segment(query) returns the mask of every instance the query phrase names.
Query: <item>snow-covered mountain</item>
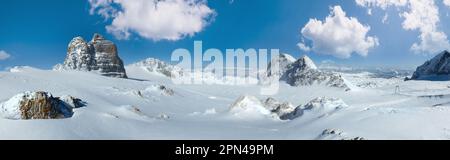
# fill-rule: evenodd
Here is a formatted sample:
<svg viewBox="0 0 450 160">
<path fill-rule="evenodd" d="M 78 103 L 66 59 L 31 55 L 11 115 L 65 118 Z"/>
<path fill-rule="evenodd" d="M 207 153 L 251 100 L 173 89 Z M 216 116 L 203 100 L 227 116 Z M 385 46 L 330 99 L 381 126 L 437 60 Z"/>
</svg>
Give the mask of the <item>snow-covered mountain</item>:
<svg viewBox="0 0 450 160">
<path fill-rule="evenodd" d="M 127 68 L 134 69 L 141 69 L 148 72 L 152 73 L 161 74 L 168 77 L 174 78 L 181 77 L 185 74 L 183 70 L 183 68 L 178 67 L 174 65 L 169 64 L 163 61 L 153 58 L 149 58 L 144 60 L 127 66 Z"/>
<path fill-rule="evenodd" d="M 444 51 L 439 54 L 433 58 L 417 68 L 413 75 L 410 79 L 413 80 L 450 80 L 450 52 L 446 51 Z"/>
<path fill-rule="evenodd" d="M 283 120 L 292 119 L 297 118 L 292 116 L 296 113 L 296 108 L 291 103 L 287 102 L 280 102 L 274 98 L 270 97 L 265 100 L 261 100 L 254 96 L 246 95 L 238 98 L 230 107 L 230 112 L 235 116 L 246 119 L 258 117 L 262 118 L 266 117 L 267 118 L 275 118 Z"/>
<path fill-rule="evenodd" d="M 269 78 L 275 75 L 271 71 L 272 64 L 280 64 L 280 72 L 275 74 L 277 74 L 280 76 L 280 80 L 285 82 L 292 86 L 309 86 L 317 84 L 319 85 L 323 85 L 331 87 L 343 88 L 350 91 L 350 87 L 348 83 L 341 75 L 336 73 L 323 71 L 319 70 L 313 61 L 306 55 L 301 58 L 296 60 L 289 55 L 285 54 L 281 54 L 280 56 L 272 60 L 269 65 L 267 73 Z"/>
<path fill-rule="evenodd" d="M 267 72 L 267 76 L 269 77 L 276 76 L 280 77 L 289 69 L 289 65 L 293 64 L 296 60 L 295 58 L 288 54 L 281 54 L 277 57 L 273 58 L 269 64 L 268 65 Z M 275 66 L 273 65 L 277 65 L 279 66 L 279 70 L 275 72 L 277 73 L 272 73 L 272 66 Z"/>
<path fill-rule="evenodd" d="M 116 45 L 99 34 L 95 34 L 90 42 L 86 42 L 82 37 L 76 37 L 69 43 L 67 52 L 67 56 L 63 64 L 59 64 L 54 67 L 55 70 L 68 70 L 91 71 L 95 71 L 105 76 L 124 78 L 128 78 L 127 77 L 123 62 L 118 55 L 118 51 Z"/>
</svg>

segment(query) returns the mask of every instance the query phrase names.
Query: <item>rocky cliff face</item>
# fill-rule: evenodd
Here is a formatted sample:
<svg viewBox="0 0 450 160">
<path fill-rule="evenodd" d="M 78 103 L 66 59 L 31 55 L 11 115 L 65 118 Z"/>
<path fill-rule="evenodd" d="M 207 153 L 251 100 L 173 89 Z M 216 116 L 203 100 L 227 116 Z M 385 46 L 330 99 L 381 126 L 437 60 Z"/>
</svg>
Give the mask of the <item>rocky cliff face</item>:
<svg viewBox="0 0 450 160">
<path fill-rule="evenodd" d="M 439 54 L 432 59 L 426 62 L 422 65 L 418 67 L 411 78 L 406 80 L 450 80 L 450 52 L 446 51 L 443 51 L 443 52 Z"/>
<path fill-rule="evenodd" d="M 273 76 L 277 76 L 281 77 L 283 73 L 285 73 L 289 68 L 287 67 L 296 61 L 296 59 L 290 55 L 286 54 L 281 54 L 277 57 L 276 57 L 273 59 L 271 61 L 268 65 L 267 72 L 267 76 L 269 77 Z M 272 68 L 274 65 L 278 65 L 279 67 L 279 71 L 274 71 L 276 72 L 272 73 Z"/>
<path fill-rule="evenodd" d="M 108 40 L 104 39 L 104 37 L 99 34 L 95 34 L 91 41 L 87 42 L 81 37 L 77 37 L 72 40 L 69 44 L 67 52 L 67 56 L 63 64 L 55 66 L 55 70 L 68 70 L 91 71 L 98 71 L 101 75 L 113 77 L 123 78 L 127 78 L 126 72 L 124 67 L 123 62 L 119 57 L 116 45 L 112 42 Z"/>
</svg>

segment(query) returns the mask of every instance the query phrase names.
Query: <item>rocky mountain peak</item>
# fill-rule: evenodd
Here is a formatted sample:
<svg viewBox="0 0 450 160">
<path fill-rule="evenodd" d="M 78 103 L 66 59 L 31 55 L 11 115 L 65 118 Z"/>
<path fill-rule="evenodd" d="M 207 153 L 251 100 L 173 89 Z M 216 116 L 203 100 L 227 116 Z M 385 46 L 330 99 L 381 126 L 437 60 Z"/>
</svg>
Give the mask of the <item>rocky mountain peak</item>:
<svg viewBox="0 0 450 160">
<path fill-rule="evenodd" d="M 418 67 L 411 78 L 413 80 L 450 80 L 450 52 L 446 50 L 445 50 L 430 60 L 426 62 L 422 65 Z"/>
<path fill-rule="evenodd" d="M 95 33 L 91 41 L 92 42 L 98 41 L 105 40 L 105 39 L 101 34 Z"/>
<path fill-rule="evenodd" d="M 317 69 L 317 66 L 315 64 L 308 56 L 304 55 L 303 57 L 297 60 L 294 64 L 296 66 L 301 69 Z"/>
<path fill-rule="evenodd" d="M 182 68 L 175 66 L 165 62 L 158 59 L 153 58 L 149 58 L 142 61 L 129 65 L 129 67 L 138 67 L 143 69 L 146 71 L 154 73 L 159 73 L 165 76 L 173 78 L 181 77 L 185 74 Z"/>
<path fill-rule="evenodd" d="M 306 55 L 293 62 L 288 62 L 285 67 L 280 66 L 280 80 L 285 82 L 292 86 L 308 86 L 318 84 L 323 84 L 330 87 L 345 88 L 346 90 L 350 89 L 347 83 L 342 76 L 336 73 L 326 72 L 319 70 L 312 60 Z M 270 73 L 270 70 L 267 72 Z"/>
<path fill-rule="evenodd" d="M 286 71 L 288 66 L 296 61 L 296 59 L 290 55 L 288 54 L 281 54 L 273 59 L 272 59 L 268 65 L 267 72 L 267 76 L 273 76 L 277 75 L 280 76 Z M 273 65 L 279 65 L 279 71 L 272 72 L 272 69 Z"/>
<path fill-rule="evenodd" d="M 118 51 L 116 46 L 112 41 L 106 40 L 102 35 L 96 33 L 88 44 L 82 37 L 76 37 L 72 39 L 68 46 L 67 55 L 66 59 L 62 65 L 58 65 L 54 67 L 57 70 L 68 70 L 91 71 L 97 71 L 101 74 L 105 76 L 115 77 L 122 78 L 127 78 L 125 69 L 123 63 L 118 54 Z"/>
</svg>

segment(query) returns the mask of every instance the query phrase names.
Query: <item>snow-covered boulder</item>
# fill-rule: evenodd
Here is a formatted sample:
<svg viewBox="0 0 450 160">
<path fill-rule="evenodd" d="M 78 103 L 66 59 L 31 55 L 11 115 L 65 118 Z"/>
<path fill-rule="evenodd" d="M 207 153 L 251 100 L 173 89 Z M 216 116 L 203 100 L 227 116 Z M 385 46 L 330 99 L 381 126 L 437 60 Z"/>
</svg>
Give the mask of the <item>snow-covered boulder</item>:
<svg viewBox="0 0 450 160">
<path fill-rule="evenodd" d="M 160 60 L 152 58 L 148 58 L 148 59 L 129 65 L 131 67 L 138 67 L 143 69 L 148 72 L 154 73 L 158 73 L 168 77 L 175 78 L 176 78 L 180 77 L 184 75 L 183 69 L 179 67 L 172 65 Z"/>
<path fill-rule="evenodd" d="M 158 114 L 156 118 L 162 120 L 166 120 L 170 119 L 170 116 L 164 113 L 159 113 L 161 114 Z"/>
<path fill-rule="evenodd" d="M 123 62 L 119 57 L 116 45 L 99 34 L 95 34 L 90 42 L 86 42 L 82 37 L 76 37 L 69 43 L 66 58 L 63 64 L 57 64 L 54 68 L 54 70 L 67 70 L 90 71 L 96 71 L 102 75 L 106 76 L 122 78 L 127 78 L 126 72 L 124 67 Z"/>
<path fill-rule="evenodd" d="M 325 85 L 331 87 L 343 88 L 348 90 L 350 89 L 345 80 L 341 75 L 334 73 L 330 72 L 326 72 L 318 70 L 316 66 L 312 60 L 307 56 L 305 56 L 288 66 L 288 68 L 281 77 L 280 80 L 285 81 L 292 86 L 308 86 L 316 84 L 320 84 Z"/>
<path fill-rule="evenodd" d="M 264 100 L 261 100 L 253 96 L 240 96 L 230 107 L 230 112 L 235 115 L 241 116 L 245 118 L 256 117 L 264 117 L 262 116 L 268 117 L 275 118 L 283 120 L 292 120 L 295 114 L 296 117 L 301 116 L 301 114 L 291 103 L 287 102 L 281 102 L 271 97 Z"/>
<path fill-rule="evenodd" d="M 280 102 L 275 99 L 271 97 L 268 97 L 263 103 L 265 108 L 275 114 L 283 120 L 287 120 L 284 118 L 287 114 L 289 114 L 295 111 L 296 107 L 294 107 L 291 103 L 287 102 Z"/>
<path fill-rule="evenodd" d="M 78 98 L 72 96 L 66 95 L 62 95 L 64 96 L 59 97 L 59 100 L 63 103 L 64 103 L 65 106 L 72 108 L 80 108 L 84 106 L 86 106 L 86 102 L 85 102 Z"/>
<path fill-rule="evenodd" d="M 243 117 L 249 117 L 264 116 L 277 117 L 282 120 L 292 120 L 304 115 L 305 113 L 312 114 L 317 114 L 326 115 L 343 108 L 348 107 L 348 105 L 340 99 L 334 98 L 327 98 L 323 97 L 317 98 L 312 100 L 306 104 L 295 107 L 289 102 L 281 102 L 271 97 L 264 100 L 261 100 L 256 97 L 247 95 L 238 98 L 230 107 L 230 111 L 233 115 L 237 115 Z"/>
<path fill-rule="evenodd" d="M 432 59 L 424 63 L 423 65 L 419 66 L 413 74 L 411 78 L 406 80 L 450 80 L 450 52 L 446 51 L 443 51 L 443 52 L 439 54 Z"/>
<path fill-rule="evenodd" d="M 151 85 L 143 90 L 139 90 L 134 92 L 136 95 L 142 98 L 150 98 L 154 96 L 155 94 L 155 93 L 166 96 L 172 96 L 176 93 L 175 92 L 174 90 L 167 87 L 163 85 Z"/>
<path fill-rule="evenodd" d="M 345 102 L 340 99 L 334 98 L 329 98 L 321 97 L 312 100 L 306 104 L 305 105 L 301 105 L 295 108 L 294 110 L 290 109 L 291 112 L 284 113 L 283 115 L 280 115 L 280 119 L 285 120 L 292 120 L 304 115 L 305 114 L 321 114 L 321 116 L 329 114 L 342 108 L 348 107 L 348 106 Z"/>
<path fill-rule="evenodd" d="M 7 101 L 0 104 L 0 116 L 4 118 L 17 120 L 20 119 L 55 119 L 68 118 L 73 115 L 73 108 L 77 108 L 81 107 L 85 105 L 81 100 L 70 96 L 65 96 L 62 98 L 57 97 L 53 97 L 50 93 L 44 92 L 25 92 L 12 97 L 12 98 Z"/>
<path fill-rule="evenodd" d="M 340 130 L 336 129 L 326 129 L 315 139 L 320 140 L 366 140 L 365 138 L 361 137 L 350 137 L 344 132 Z"/>
<path fill-rule="evenodd" d="M 302 107 L 303 110 L 306 110 L 316 112 L 328 112 L 337 110 L 343 108 L 348 107 L 348 106 L 343 100 L 336 98 L 319 97 L 319 98 L 314 99 L 312 100 L 308 103 L 303 106 Z"/>
</svg>

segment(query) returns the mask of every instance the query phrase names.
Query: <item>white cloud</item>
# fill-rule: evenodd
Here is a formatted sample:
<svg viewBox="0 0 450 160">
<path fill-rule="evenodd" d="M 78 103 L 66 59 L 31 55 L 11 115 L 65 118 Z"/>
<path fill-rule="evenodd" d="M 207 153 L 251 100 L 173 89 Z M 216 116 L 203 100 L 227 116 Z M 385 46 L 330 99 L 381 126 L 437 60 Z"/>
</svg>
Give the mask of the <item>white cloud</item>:
<svg viewBox="0 0 450 160">
<path fill-rule="evenodd" d="M 399 9 L 407 8 L 407 10 L 400 13 L 400 17 L 404 18 L 402 25 L 403 29 L 408 30 L 414 31 L 416 30 L 420 32 L 419 39 L 421 41 L 412 44 L 411 49 L 414 53 L 435 54 L 445 49 L 450 49 L 450 44 L 447 35 L 443 32 L 438 29 L 438 25 L 440 21 L 439 14 L 439 10 L 434 0 L 355 0 L 358 5 L 365 7 L 369 9 L 376 7 L 378 7 L 385 10 L 389 7 L 396 7 Z M 444 0 L 444 4 L 450 4 L 450 0 Z"/>
<path fill-rule="evenodd" d="M 443 0 L 444 5 L 448 6 L 449 8 L 450 6 L 450 0 Z"/>
<path fill-rule="evenodd" d="M 298 47 L 302 50 L 306 52 L 312 51 L 311 50 L 311 48 L 307 46 L 302 42 L 300 43 L 298 43 Z"/>
<path fill-rule="evenodd" d="M 371 10 L 370 8 L 374 7 L 379 7 L 383 9 L 387 9 L 390 6 L 405 6 L 407 2 L 407 0 L 355 0 L 358 5 L 362 6 L 369 7 L 369 11 L 370 10 Z"/>
<path fill-rule="evenodd" d="M 10 54 L 9 55 L 6 51 L 0 50 L 0 60 L 5 60 L 11 57 Z"/>
<path fill-rule="evenodd" d="M 346 13 L 342 9 L 340 6 L 336 6 L 331 8 L 331 12 L 329 16 L 323 21 L 315 19 L 310 19 L 308 23 L 304 27 L 301 31 L 302 36 L 307 39 L 312 41 L 312 47 L 308 47 L 303 43 L 298 44 L 302 48 L 310 48 L 317 53 L 321 54 L 330 55 L 340 58 L 350 58 L 353 52 L 362 56 L 367 56 L 370 49 L 378 45 L 378 39 L 375 37 L 366 36 L 371 27 L 362 25 L 357 18 L 351 17 L 346 17 Z"/>
<path fill-rule="evenodd" d="M 91 5 L 90 13 L 100 15 L 106 19 L 112 19 L 112 24 L 105 26 L 108 32 L 113 34 L 119 39 L 128 39 L 132 33 L 135 33 L 142 37 L 156 41 L 163 40 L 171 40 L 173 41 L 181 39 L 187 36 L 192 36 L 197 33 L 202 31 L 213 19 L 215 15 L 215 11 L 208 7 L 206 0 L 167 0 L 163 1 L 159 0 L 88 0 Z"/>
</svg>

